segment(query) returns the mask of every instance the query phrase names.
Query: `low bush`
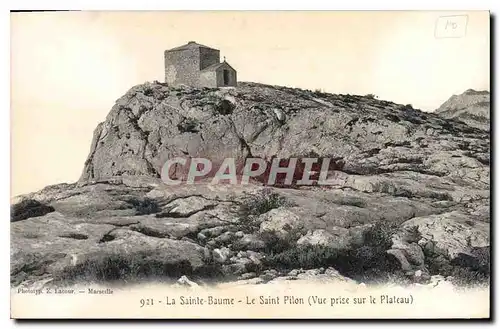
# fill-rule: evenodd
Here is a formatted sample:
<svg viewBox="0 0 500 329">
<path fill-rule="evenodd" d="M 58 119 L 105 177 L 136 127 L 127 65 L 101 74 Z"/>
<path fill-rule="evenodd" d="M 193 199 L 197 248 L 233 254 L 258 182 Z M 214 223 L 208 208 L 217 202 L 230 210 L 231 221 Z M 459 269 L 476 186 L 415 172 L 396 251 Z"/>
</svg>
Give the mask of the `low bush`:
<svg viewBox="0 0 500 329">
<path fill-rule="evenodd" d="M 364 245 L 351 249 L 339 249 L 328 246 L 318 245 L 301 246 L 291 242 L 291 240 L 277 243 L 280 248 L 269 252 L 264 262 L 267 267 L 285 269 L 301 268 L 308 269 L 322 267 L 334 267 L 341 273 L 346 276 L 357 279 L 361 279 L 366 282 L 380 279 L 390 273 L 399 277 L 400 271 L 400 265 L 395 259 L 385 252 L 392 246 L 392 235 L 395 232 L 396 226 L 385 222 L 381 222 L 374 225 L 364 233 Z"/>
<path fill-rule="evenodd" d="M 287 230 L 287 234 L 283 237 L 278 233 L 274 231 L 264 231 L 259 233 L 258 236 L 265 244 L 266 247 L 264 248 L 263 252 L 269 255 L 273 255 L 285 252 L 287 250 L 295 248 L 297 240 L 301 238 L 306 232 L 305 228 L 301 227 L 290 228 Z"/>
<path fill-rule="evenodd" d="M 184 120 L 177 125 L 179 132 L 184 133 L 196 133 L 199 131 L 198 127 L 199 123 L 196 119 L 190 118 L 185 118 Z"/>
<path fill-rule="evenodd" d="M 21 221 L 33 217 L 37 217 L 42 216 L 48 213 L 55 211 L 55 210 L 52 206 L 44 204 L 38 201 L 31 199 L 24 199 L 18 203 L 11 206 L 11 222 Z"/>
<path fill-rule="evenodd" d="M 145 197 L 147 198 L 131 198 L 125 201 L 130 205 L 136 210 L 136 215 L 146 215 L 160 212 L 161 210 L 161 205 L 156 200 L 149 198 Z"/>
<path fill-rule="evenodd" d="M 194 271 L 191 265 L 188 261 L 181 261 L 174 263 L 167 260 L 163 260 L 150 252 L 136 252 L 127 254 L 107 254 L 96 256 L 72 267 L 67 268 L 57 274 L 54 275 L 54 282 L 61 283 L 86 282 L 126 282 L 135 281 L 139 282 L 148 279 L 177 279 L 183 275 L 187 275 L 192 278 L 203 277 L 214 277 L 220 274 L 217 266 L 209 264 L 203 268 L 198 269 Z"/>
<path fill-rule="evenodd" d="M 184 274 L 192 272 L 189 263 L 181 263 L 174 265 L 170 264 L 166 264 L 157 260 L 151 259 L 147 254 L 134 254 L 110 254 L 87 260 L 82 263 L 67 269 L 55 277 L 57 281 L 61 280 L 64 281 L 79 280 L 94 282 L 99 282 L 123 280 L 130 278 L 139 279 L 148 277 L 169 276 L 177 277 Z"/>
<path fill-rule="evenodd" d="M 228 100 L 224 99 L 223 99 L 216 104 L 215 108 L 218 113 L 222 115 L 227 115 L 231 114 L 234 110 L 235 109 L 235 105 Z"/>
<path fill-rule="evenodd" d="M 478 270 L 474 270 L 470 268 L 466 268 L 457 266 L 453 266 L 446 274 L 452 277 L 451 282 L 456 285 L 462 287 L 471 287 L 484 285 L 488 285 L 490 282 L 490 273 Z"/>
<path fill-rule="evenodd" d="M 270 211 L 270 210 L 285 206 L 290 206 L 294 205 L 284 197 L 277 193 L 273 192 L 269 189 L 264 189 L 260 194 L 252 196 L 245 200 L 240 206 L 238 211 L 238 215 L 240 219 L 240 223 L 248 228 L 253 228 L 261 224 L 256 221 L 257 217 Z"/>
</svg>

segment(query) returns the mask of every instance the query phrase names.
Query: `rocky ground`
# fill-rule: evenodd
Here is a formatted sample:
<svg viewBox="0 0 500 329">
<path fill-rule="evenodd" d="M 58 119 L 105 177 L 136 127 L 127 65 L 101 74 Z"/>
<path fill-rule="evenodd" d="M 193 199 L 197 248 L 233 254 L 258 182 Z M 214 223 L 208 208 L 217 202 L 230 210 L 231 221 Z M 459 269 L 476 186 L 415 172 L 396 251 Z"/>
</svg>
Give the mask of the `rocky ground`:
<svg viewBox="0 0 500 329">
<path fill-rule="evenodd" d="M 239 281 L 253 284 L 297 279 L 352 280 L 368 284 L 374 282 L 433 283 L 447 280 L 456 284 L 484 283 L 489 280 L 490 220 L 489 132 L 461 122 L 368 96 L 338 95 L 243 82 L 238 88 L 212 89 L 173 88 L 160 83 L 147 83 L 133 88 L 118 100 L 104 122 L 97 126 L 82 176 L 77 183 L 50 186 L 40 191 L 16 198 L 12 207 L 11 226 L 11 282 L 13 286 L 39 283 L 60 285 L 78 282 L 129 282 L 149 279 L 164 280 L 186 276 L 181 282 L 204 282 Z M 335 158 L 335 168 L 330 173 L 332 186 L 266 186 L 258 181 L 248 185 L 213 185 L 202 182 L 192 185 L 168 186 L 160 178 L 161 168 L 166 160 L 177 156 L 206 157 L 212 159 L 258 157 L 265 159 L 315 156 Z"/>
</svg>

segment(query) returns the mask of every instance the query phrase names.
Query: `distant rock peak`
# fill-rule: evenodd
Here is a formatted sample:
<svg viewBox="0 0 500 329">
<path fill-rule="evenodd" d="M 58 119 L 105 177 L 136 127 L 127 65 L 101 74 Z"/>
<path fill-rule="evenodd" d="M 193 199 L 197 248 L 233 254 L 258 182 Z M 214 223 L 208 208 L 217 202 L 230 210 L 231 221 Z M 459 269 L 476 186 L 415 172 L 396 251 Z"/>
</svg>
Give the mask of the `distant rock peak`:
<svg viewBox="0 0 500 329">
<path fill-rule="evenodd" d="M 444 118 L 449 119 L 456 119 L 473 127 L 479 128 L 488 131 L 490 125 L 489 121 L 490 113 L 490 92 L 485 90 L 478 91 L 473 89 L 469 89 L 459 95 L 453 95 L 436 110 L 437 113 Z"/>
<path fill-rule="evenodd" d="M 469 89 L 464 92 L 465 94 L 476 95 L 490 95 L 490 92 L 486 90 L 479 90 Z"/>
</svg>

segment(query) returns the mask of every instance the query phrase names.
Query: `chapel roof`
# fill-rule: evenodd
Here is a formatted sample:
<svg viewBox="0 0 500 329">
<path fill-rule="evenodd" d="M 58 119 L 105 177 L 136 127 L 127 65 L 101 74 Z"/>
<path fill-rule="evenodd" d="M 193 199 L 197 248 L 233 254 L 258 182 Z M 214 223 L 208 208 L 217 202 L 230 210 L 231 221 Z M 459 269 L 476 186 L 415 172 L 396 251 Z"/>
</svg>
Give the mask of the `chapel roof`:
<svg viewBox="0 0 500 329">
<path fill-rule="evenodd" d="M 167 50 L 167 52 L 178 51 L 191 49 L 196 48 L 206 48 L 214 50 L 218 50 L 198 43 L 194 41 L 189 41 L 187 44 L 180 46 Z"/>
</svg>

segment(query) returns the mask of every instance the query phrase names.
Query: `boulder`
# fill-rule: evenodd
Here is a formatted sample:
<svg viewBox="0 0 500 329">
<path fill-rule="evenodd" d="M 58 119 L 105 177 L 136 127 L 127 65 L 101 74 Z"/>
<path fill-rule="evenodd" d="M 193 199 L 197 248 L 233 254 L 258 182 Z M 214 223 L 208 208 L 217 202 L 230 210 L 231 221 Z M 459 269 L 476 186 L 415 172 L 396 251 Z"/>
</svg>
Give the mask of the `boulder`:
<svg viewBox="0 0 500 329">
<path fill-rule="evenodd" d="M 230 256 L 231 255 L 231 251 L 229 248 L 223 247 L 221 249 L 217 248 L 213 250 L 213 257 L 216 262 L 221 263 L 221 264 L 226 262 Z"/>
<path fill-rule="evenodd" d="M 321 229 L 312 231 L 308 231 L 306 235 L 300 238 L 297 242 L 298 245 L 312 246 L 316 245 L 325 246 L 336 249 L 344 250 L 350 248 L 350 241 L 349 230 L 344 228 L 332 228 L 328 231 Z"/>
<path fill-rule="evenodd" d="M 300 228 L 301 226 L 300 218 L 294 213 L 286 209 L 273 209 L 262 216 L 263 218 L 259 231 L 261 232 L 272 232 L 282 239 L 285 239 L 290 233 L 294 229 Z"/>
</svg>

